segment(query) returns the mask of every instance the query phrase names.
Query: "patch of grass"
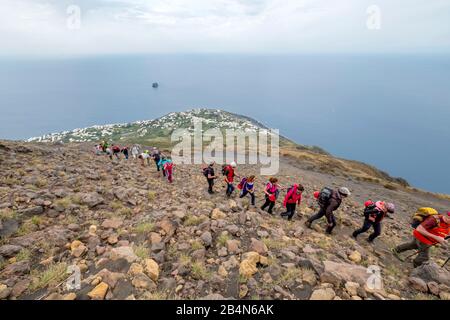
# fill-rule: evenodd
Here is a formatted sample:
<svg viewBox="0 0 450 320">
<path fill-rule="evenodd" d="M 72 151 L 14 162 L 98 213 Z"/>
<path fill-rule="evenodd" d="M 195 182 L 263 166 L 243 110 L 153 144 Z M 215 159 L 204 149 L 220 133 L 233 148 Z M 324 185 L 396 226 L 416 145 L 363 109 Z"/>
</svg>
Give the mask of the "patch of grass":
<svg viewBox="0 0 450 320">
<path fill-rule="evenodd" d="M 191 264 L 191 274 L 194 279 L 199 280 L 205 280 L 210 278 L 211 274 L 212 273 L 208 271 L 203 262 L 198 261 Z"/>
<path fill-rule="evenodd" d="M 139 234 L 147 234 L 151 232 L 155 229 L 155 226 L 153 222 L 143 222 L 135 226 L 134 231 L 135 232 Z"/>
<path fill-rule="evenodd" d="M 289 283 L 295 282 L 297 279 L 301 279 L 302 275 L 303 272 L 301 268 L 289 268 L 285 270 L 284 271 L 281 275 L 276 281 L 277 284 L 281 285 L 285 285 Z"/>
<path fill-rule="evenodd" d="M 62 207 L 65 209 L 67 209 L 72 203 L 72 199 L 69 197 L 63 197 L 65 198 L 57 199 L 54 203 L 54 205 Z"/>
<path fill-rule="evenodd" d="M 421 293 L 417 293 L 414 297 L 413 301 L 414 300 L 437 300 L 439 299 L 435 296 L 430 294 Z"/>
<path fill-rule="evenodd" d="M 388 264 L 383 270 L 386 275 L 392 276 L 396 278 L 400 278 L 403 276 L 403 272 L 398 268 L 394 265 L 392 264 Z"/>
<path fill-rule="evenodd" d="M 153 191 L 149 191 L 147 195 L 148 200 L 149 202 L 153 202 L 156 198 L 156 192 Z"/>
<path fill-rule="evenodd" d="M 176 258 L 179 254 L 178 248 L 177 247 L 177 243 L 173 243 L 168 246 L 167 251 L 168 256 L 173 259 L 174 258 Z"/>
<path fill-rule="evenodd" d="M 239 279 L 238 277 L 239 284 L 243 284 L 247 283 L 248 279 L 245 275 L 241 274 L 239 274 Z"/>
<path fill-rule="evenodd" d="M 191 244 L 191 248 L 193 251 L 198 250 L 204 248 L 201 242 L 199 241 L 193 241 Z"/>
<path fill-rule="evenodd" d="M 150 292 L 145 292 L 143 296 L 143 299 L 146 300 L 168 300 L 170 297 L 169 293 L 159 290 L 158 291 Z"/>
<path fill-rule="evenodd" d="M 388 189 L 389 190 L 396 190 L 398 189 L 397 186 L 387 183 L 389 184 L 384 184 L 384 188 Z"/>
<path fill-rule="evenodd" d="M 48 185 L 48 181 L 44 178 L 39 178 L 39 180 L 38 178 L 34 184 L 35 186 L 39 188 L 43 188 L 47 186 Z"/>
<path fill-rule="evenodd" d="M 190 256 L 186 254 L 182 253 L 184 254 L 180 254 L 180 257 L 179 255 L 178 260 L 179 264 L 184 265 L 182 266 L 187 266 L 191 264 L 192 262 L 192 260 Z"/>
<path fill-rule="evenodd" d="M 229 235 L 227 234 L 229 233 L 221 233 L 221 234 L 217 239 L 217 244 L 222 247 L 226 245 L 227 241 L 231 239 Z"/>
<path fill-rule="evenodd" d="M 113 210 L 118 210 L 124 207 L 124 206 L 122 202 L 118 200 L 115 200 L 111 202 L 110 205 Z"/>
<path fill-rule="evenodd" d="M 32 278 L 32 282 L 29 288 L 32 292 L 46 287 L 50 285 L 56 285 L 65 280 L 70 275 L 66 272 L 67 270 L 67 263 L 58 263 L 56 264 L 52 264 L 48 266 L 45 270 L 41 271 L 35 269 L 31 273 Z"/>
<path fill-rule="evenodd" d="M 9 186 L 13 186 L 18 185 L 20 181 L 17 179 L 13 177 L 7 177 L 3 178 L 2 182 L 7 185 Z"/>
<path fill-rule="evenodd" d="M 82 203 L 81 196 L 77 195 L 72 195 L 71 198 L 72 202 L 76 204 L 81 205 Z"/>
<path fill-rule="evenodd" d="M 149 248 L 144 244 L 139 245 L 134 247 L 134 252 L 140 259 L 144 260 L 149 258 L 150 257 Z"/>
<path fill-rule="evenodd" d="M 283 241 L 269 238 L 266 238 L 262 239 L 263 243 L 267 246 L 268 249 L 279 249 L 277 250 L 284 248 L 286 245 L 287 244 Z"/>
<path fill-rule="evenodd" d="M 205 217 L 197 216 L 190 214 L 188 214 L 183 223 L 185 227 L 186 226 L 195 226 L 200 224 L 205 221 Z"/>
<path fill-rule="evenodd" d="M 7 208 L 5 209 L 0 210 L 0 221 L 4 221 L 8 219 L 16 219 L 18 216 L 16 211 Z"/>
<path fill-rule="evenodd" d="M 31 251 L 29 249 L 23 248 L 15 257 L 17 262 L 22 261 L 29 261 L 31 257 Z"/>
<path fill-rule="evenodd" d="M 119 215 L 129 217 L 133 215 L 133 211 L 132 209 L 127 207 L 124 207 L 118 210 L 117 211 L 117 212 Z"/>
<path fill-rule="evenodd" d="M 31 218 L 31 223 L 39 227 L 40 226 L 44 223 L 44 218 L 40 216 L 36 216 L 36 215 Z"/>
<path fill-rule="evenodd" d="M 22 236 L 30 233 L 36 231 L 37 227 L 32 221 L 31 218 L 30 220 L 26 220 L 19 228 L 16 233 L 18 236 Z"/>
</svg>

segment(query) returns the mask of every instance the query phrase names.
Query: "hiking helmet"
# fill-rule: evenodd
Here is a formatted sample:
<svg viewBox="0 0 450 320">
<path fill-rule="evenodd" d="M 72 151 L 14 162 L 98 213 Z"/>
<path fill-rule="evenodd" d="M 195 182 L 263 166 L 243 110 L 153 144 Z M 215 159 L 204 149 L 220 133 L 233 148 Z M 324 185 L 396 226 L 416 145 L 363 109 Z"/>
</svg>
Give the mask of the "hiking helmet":
<svg viewBox="0 0 450 320">
<path fill-rule="evenodd" d="M 390 213 L 394 213 L 395 211 L 395 205 L 392 203 L 386 203 L 385 206 L 388 212 Z"/>
<path fill-rule="evenodd" d="M 350 196 L 351 194 L 351 193 L 348 188 L 344 187 L 342 187 L 338 189 L 338 192 L 342 195 L 346 196 Z"/>
<path fill-rule="evenodd" d="M 315 199 L 318 199 L 320 194 L 320 192 L 319 191 L 315 191 L 313 195 Z"/>
<path fill-rule="evenodd" d="M 230 163 L 231 167 L 235 168 L 237 166 L 236 161 L 235 163 L 234 161 Z"/>
</svg>

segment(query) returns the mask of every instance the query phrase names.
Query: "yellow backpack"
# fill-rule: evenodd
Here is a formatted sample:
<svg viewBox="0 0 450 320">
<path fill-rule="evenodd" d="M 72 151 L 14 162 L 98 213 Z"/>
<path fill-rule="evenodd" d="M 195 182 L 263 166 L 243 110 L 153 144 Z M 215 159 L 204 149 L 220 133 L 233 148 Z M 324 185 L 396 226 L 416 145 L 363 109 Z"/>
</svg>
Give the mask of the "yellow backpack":
<svg viewBox="0 0 450 320">
<path fill-rule="evenodd" d="M 427 218 L 430 216 L 437 215 L 438 215 L 438 211 L 436 209 L 429 207 L 424 207 L 420 208 L 414 213 L 412 218 L 413 220 L 412 224 L 414 228 L 418 226 L 421 223 Z"/>
</svg>

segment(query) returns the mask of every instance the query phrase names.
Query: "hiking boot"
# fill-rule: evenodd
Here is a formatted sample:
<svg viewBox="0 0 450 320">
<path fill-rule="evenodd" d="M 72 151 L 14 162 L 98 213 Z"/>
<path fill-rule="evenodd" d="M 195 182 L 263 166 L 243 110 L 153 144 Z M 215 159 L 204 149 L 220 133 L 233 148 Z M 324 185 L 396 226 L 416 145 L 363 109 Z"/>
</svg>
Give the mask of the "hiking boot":
<svg viewBox="0 0 450 320">
<path fill-rule="evenodd" d="M 310 229 L 311 229 L 311 222 L 310 221 L 306 221 L 305 224 L 306 227 Z"/>
<path fill-rule="evenodd" d="M 356 234 L 356 231 L 352 233 L 352 237 L 356 240 L 357 240 L 358 234 L 357 232 Z"/>
</svg>

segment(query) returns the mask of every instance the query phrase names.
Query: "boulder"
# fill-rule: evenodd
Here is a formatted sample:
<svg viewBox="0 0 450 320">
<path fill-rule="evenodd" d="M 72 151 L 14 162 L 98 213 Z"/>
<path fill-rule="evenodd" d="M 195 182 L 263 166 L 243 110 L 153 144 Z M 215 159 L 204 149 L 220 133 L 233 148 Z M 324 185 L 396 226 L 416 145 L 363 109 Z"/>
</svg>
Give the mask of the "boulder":
<svg viewBox="0 0 450 320">
<path fill-rule="evenodd" d="M 416 290 L 421 292 L 426 293 L 428 292 L 428 287 L 425 281 L 419 278 L 415 277 L 409 277 L 408 281 L 411 287 Z"/>
<path fill-rule="evenodd" d="M 82 204 L 86 205 L 90 208 L 92 208 L 100 204 L 104 203 L 104 199 L 98 193 L 94 192 L 89 192 L 91 193 L 86 193 L 81 195 L 80 199 Z"/>
<path fill-rule="evenodd" d="M 449 286 L 450 286 L 450 272 L 444 268 L 442 268 L 434 262 L 430 260 L 430 262 L 424 264 L 414 269 L 411 273 L 411 277 L 419 278 L 427 282 L 431 282 L 433 281 L 439 284 L 443 284 Z"/>
<path fill-rule="evenodd" d="M 363 286 L 367 283 L 367 281 L 371 274 L 365 267 L 359 266 L 353 264 L 343 263 L 339 263 L 327 260 L 323 262 L 324 266 L 324 272 L 321 276 L 322 282 L 327 282 L 330 278 L 334 278 L 337 282 L 341 281 L 348 282 L 355 282 Z"/>
<path fill-rule="evenodd" d="M 108 219 L 104 220 L 101 226 L 102 228 L 109 229 L 117 229 L 122 226 L 123 222 L 123 220 L 118 218 L 114 218 L 112 219 Z"/>
<path fill-rule="evenodd" d="M 0 255 L 7 258 L 11 257 L 15 255 L 20 252 L 23 248 L 22 246 L 14 245 L 2 245 L 4 246 L 0 246 Z"/>
<path fill-rule="evenodd" d="M 267 254 L 268 250 L 268 249 L 264 242 L 261 241 L 254 238 L 252 238 L 251 241 L 250 249 L 260 254 Z"/>
<path fill-rule="evenodd" d="M 106 282 L 101 282 L 93 289 L 87 294 L 92 300 L 103 300 L 105 297 L 109 288 L 108 284 L 104 283 Z"/>
<path fill-rule="evenodd" d="M 134 261 L 138 260 L 138 258 L 131 247 L 127 246 L 121 246 L 123 247 L 119 247 L 111 249 L 110 254 L 110 259 L 114 261 L 120 259 L 124 259 L 130 263 L 134 262 Z"/>
<path fill-rule="evenodd" d="M 331 288 L 327 288 L 323 289 L 318 289 L 313 292 L 310 298 L 310 300 L 332 300 L 334 299 L 336 295 L 335 291 Z"/>
<path fill-rule="evenodd" d="M 145 272 L 152 280 L 156 282 L 159 276 L 159 266 L 154 259 L 146 259 L 145 262 Z"/>
</svg>

